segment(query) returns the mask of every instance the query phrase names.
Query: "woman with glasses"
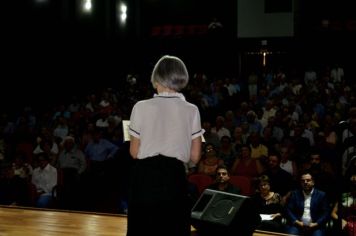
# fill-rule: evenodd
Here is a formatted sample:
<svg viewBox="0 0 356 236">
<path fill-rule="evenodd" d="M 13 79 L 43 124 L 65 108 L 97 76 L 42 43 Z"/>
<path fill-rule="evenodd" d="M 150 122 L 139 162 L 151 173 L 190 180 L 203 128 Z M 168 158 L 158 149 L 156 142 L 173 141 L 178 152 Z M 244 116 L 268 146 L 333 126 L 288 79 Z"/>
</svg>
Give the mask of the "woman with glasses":
<svg viewBox="0 0 356 236">
<path fill-rule="evenodd" d="M 205 145 L 204 153 L 203 154 L 201 159 L 198 164 L 198 171 L 196 171 L 200 174 L 205 174 L 214 177 L 218 166 L 224 164 L 224 161 L 218 157 L 218 154 L 216 149 L 214 145 L 210 143 Z"/>
</svg>

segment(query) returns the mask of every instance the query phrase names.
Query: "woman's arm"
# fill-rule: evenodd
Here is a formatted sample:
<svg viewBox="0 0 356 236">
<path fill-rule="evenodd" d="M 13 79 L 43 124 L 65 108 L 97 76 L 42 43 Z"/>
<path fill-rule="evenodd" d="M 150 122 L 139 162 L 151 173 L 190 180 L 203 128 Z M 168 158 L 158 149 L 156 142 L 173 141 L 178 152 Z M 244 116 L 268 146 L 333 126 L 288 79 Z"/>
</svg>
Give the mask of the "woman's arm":
<svg viewBox="0 0 356 236">
<path fill-rule="evenodd" d="M 335 220 L 338 220 L 338 213 L 337 215 L 338 209 L 338 202 L 336 202 L 332 210 L 331 214 L 331 218 Z"/>
<path fill-rule="evenodd" d="M 333 220 L 337 220 L 339 219 L 338 216 L 338 202 L 336 202 L 333 208 L 331 213 L 331 217 Z M 344 219 L 341 219 L 342 227 L 342 229 L 344 229 L 347 223 L 348 222 Z"/>
<path fill-rule="evenodd" d="M 202 145 L 201 136 L 198 137 L 192 140 L 191 149 L 190 158 L 193 163 L 196 164 L 198 163 L 201 157 L 201 147 Z"/>
<path fill-rule="evenodd" d="M 139 151 L 140 141 L 139 139 L 131 135 L 130 138 L 130 155 L 135 159 L 137 159 L 138 151 Z"/>
</svg>

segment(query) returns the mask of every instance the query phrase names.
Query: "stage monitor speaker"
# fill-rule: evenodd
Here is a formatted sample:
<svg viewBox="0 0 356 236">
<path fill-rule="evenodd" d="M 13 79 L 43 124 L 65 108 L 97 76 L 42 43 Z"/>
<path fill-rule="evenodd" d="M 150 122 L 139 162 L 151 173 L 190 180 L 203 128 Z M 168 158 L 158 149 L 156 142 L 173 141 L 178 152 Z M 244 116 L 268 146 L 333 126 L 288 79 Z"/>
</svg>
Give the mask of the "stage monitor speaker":
<svg viewBox="0 0 356 236">
<path fill-rule="evenodd" d="M 191 213 L 191 217 L 194 219 L 211 222 L 216 224 L 228 226 L 235 217 L 235 215 L 239 212 L 241 207 L 245 204 L 249 197 L 241 195 L 233 194 L 225 192 L 209 189 L 205 189 L 193 207 Z"/>
</svg>

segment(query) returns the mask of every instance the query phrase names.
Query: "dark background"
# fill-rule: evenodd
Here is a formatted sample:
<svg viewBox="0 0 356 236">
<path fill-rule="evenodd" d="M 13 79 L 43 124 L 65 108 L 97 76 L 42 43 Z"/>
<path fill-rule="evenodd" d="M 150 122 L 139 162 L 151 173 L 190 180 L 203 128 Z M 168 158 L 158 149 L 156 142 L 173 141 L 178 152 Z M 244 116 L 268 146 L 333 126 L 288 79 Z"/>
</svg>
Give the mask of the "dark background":
<svg viewBox="0 0 356 236">
<path fill-rule="evenodd" d="M 128 1 L 128 21 L 125 30 L 119 27 L 115 17 L 115 0 L 94 1 L 95 10 L 91 16 L 83 16 L 76 10 L 79 0 L 49 0 L 43 4 L 36 4 L 35 0 L 4 0 L 0 3 L 1 27 L 1 44 L 0 49 L 2 88 L 0 104 L 5 108 L 41 102 L 49 103 L 77 93 L 87 94 L 99 87 L 119 87 L 126 74 L 133 72 L 145 75 L 151 70 L 153 64 L 160 55 L 168 53 L 180 56 L 187 62 L 191 71 L 204 70 L 213 75 L 242 75 L 245 67 L 256 67 L 257 59 L 245 56 L 246 52 L 260 51 L 262 39 L 237 39 L 237 1 L 226 0 L 217 2 L 210 0 L 134 0 Z M 314 1 L 297 1 L 295 38 L 276 38 L 268 39 L 269 50 L 282 52 L 273 58 L 275 65 L 283 63 L 287 66 L 298 63 L 301 68 L 307 63 L 316 65 L 334 61 L 341 61 L 351 71 L 354 62 L 345 59 L 352 56 L 355 51 L 355 29 L 347 27 L 345 22 L 356 19 L 353 0 L 316 0 Z M 211 33 L 162 37 L 154 37 L 150 34 L 155 26 L 174 25 L 182 25 L 186 27 L 194 25 L 208 25 L 215 16 L 224 24 L 224 30 L 217 40 Z M 282 5 L 276 0 L 266 0 L 266 12 L 283 11 L 291 6 L 287 4 Z M 324 28 L 321 22 L 325 18 L 330 24 Z M 237 67 L 239 63 L 243 65 L 242 69 Z"/>
</svg>

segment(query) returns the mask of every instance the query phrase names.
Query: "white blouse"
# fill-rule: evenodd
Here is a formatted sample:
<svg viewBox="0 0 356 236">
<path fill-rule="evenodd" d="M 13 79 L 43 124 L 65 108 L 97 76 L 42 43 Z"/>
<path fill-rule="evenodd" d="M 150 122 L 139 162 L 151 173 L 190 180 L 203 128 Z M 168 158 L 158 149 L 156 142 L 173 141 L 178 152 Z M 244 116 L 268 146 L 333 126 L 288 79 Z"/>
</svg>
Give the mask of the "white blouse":
<svg viewBox="0 0 356 236">
<path fill-rule="evenodd" d="M 176 158 L 186 163 L 190 160 L 191 143 L 193 139 L 203 135 L 204 131 L 201 127 L 200 113 L 197 106 L 186 101 L 182 93 L 162 93 L 155 94 L 153 98 L 137 102 L 133 108 L 130 119 L 129 134 L 141 140 L 137 159 L 141 159 L 161 154 L 167 156 Z"/>
</svg>

